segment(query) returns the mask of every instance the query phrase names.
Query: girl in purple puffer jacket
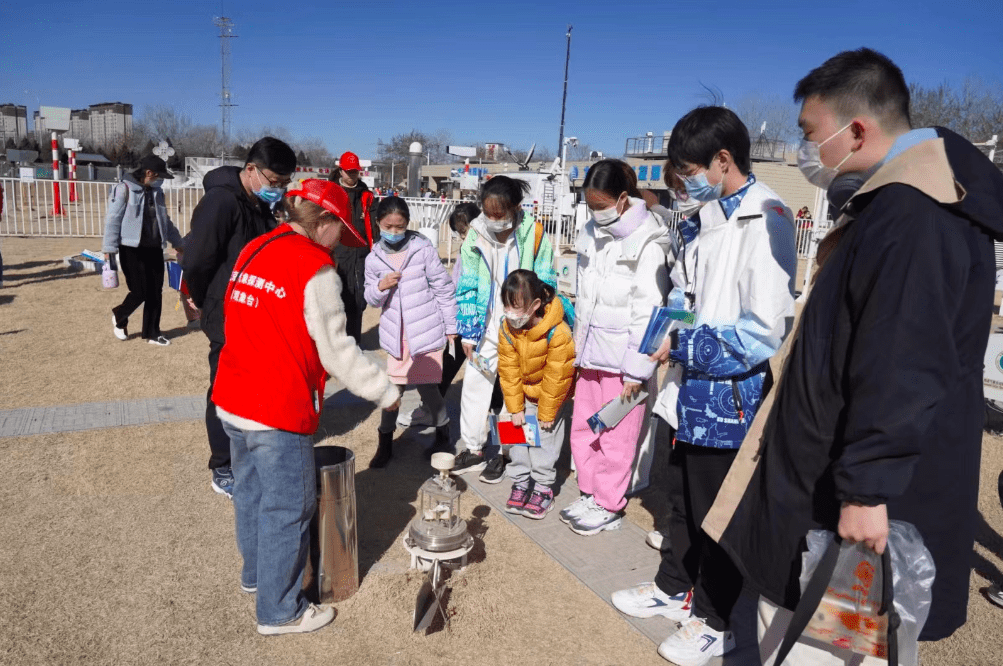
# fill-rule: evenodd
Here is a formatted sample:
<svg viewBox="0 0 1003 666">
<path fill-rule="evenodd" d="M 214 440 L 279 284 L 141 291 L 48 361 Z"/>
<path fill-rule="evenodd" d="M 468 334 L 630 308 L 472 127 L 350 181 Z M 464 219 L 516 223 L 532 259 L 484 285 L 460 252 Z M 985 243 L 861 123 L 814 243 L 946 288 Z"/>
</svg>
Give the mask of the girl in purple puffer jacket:
<svg viewBox="0 0 1003 666">
<path fill-rule="evenodd" d="M 410 218 L 408 206 L 402 198 L 390 197 L 380 203 L 375 213 L 382 237 L 365 260 L 365 298 L 370 306 L 383 308 L 379 328 L 380 345 L 388 354 L 387 371 L 391 381 L 406 388 L 416 388 L 436 427 L 436 439 L 432 451 L 452 452 L 445 403 L 438 389 L 443 369 L 443 352 L 447 344 L 455 341 L 457 308 L 453 283 L 438 254 L 438 249 L 423 235 L 407 229 Z M 384 411 L 381 418 L 378 449 L 370 464 L 371 468 L 384 467 L 392 456 L 392 442 L 399 410 Z"/>
</svg>

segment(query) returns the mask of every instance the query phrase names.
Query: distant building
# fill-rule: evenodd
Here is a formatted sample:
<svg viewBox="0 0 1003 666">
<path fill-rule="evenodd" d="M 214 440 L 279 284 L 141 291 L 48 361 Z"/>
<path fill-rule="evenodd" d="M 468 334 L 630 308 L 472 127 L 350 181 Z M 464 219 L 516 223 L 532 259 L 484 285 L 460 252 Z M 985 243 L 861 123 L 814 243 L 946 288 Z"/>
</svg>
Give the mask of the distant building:
<svg viewBox="0 0 1003 666">
<path fill-rule="evenodd" d="M 98 149 L 111 147 L 117 140 L 132 133 L 133 125 L 133 105 L 119 102 L 93 104 L 86 109 L 71 110 L 70 119 L 70 128 L 66 136 L 77 139 Z M 47 140 L 48 131 L 43 120 L 37 110 L 34 114 L 35 131 L 41 144 Z"/>
<path fill-rule="evenodd" d="M 16 145 L 23 138 L 27 136 L 27 110 L 26 106 L 8 103 L 0 105 L 0 139 L 2 139 L 1 149 L 8 139 L 13 139 Z"/>
</svg>

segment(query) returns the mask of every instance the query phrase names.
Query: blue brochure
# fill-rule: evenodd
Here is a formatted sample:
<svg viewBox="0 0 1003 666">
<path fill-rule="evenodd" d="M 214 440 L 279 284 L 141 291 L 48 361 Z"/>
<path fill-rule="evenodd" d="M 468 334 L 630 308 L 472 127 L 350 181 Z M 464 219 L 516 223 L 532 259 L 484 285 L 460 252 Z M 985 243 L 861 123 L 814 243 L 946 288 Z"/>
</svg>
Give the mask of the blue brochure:
<svg viewBox="0 0 1003 666">
<path fill-rule="evenodd" d="M 692 327 L 695 321 L 695 314 L 687 310 L 668 307 L 655 307 L 638 349 L 639 353 L 646 355 L 654 354 L 660 347 L 671 330 L 671 326 L 674 322 L 677 328 L 687 328 Z"/>
</svg>

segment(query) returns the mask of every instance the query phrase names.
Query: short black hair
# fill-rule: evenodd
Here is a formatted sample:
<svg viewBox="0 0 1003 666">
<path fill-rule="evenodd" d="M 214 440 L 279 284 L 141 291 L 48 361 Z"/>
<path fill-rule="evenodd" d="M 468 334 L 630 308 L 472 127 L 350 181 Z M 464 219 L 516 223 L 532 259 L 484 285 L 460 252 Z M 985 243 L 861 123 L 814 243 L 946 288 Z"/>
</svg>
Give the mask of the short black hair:
<svg viewBox="0 0 1003 666">
<path fill-rule="evenodd" d="M 480 194 L 481 208 L 486 200 L 493 198 L 497 198 L 504 208 L 508 210 L 519 210 L 522 201 L 530 190 L 529 184 L 525 181 L 511 178 L 506 176 L 499 175 L 491 178 L 481 187 Z"/>
<path fill-rule="evenodd" d="M 280 139 L 266 136 L 256 141 L 249 150 L 245 165 L 252 163 L 261 168 L 266 168 L 278 175 L 285 176 L 292 174 L 295 170 L 297 165 L 296 155 L 292 148 Z"/>
<path fill-rule="evenodd" d="M 449 225 L 452 231 L 457 232 L 457 224 L 463 223 L 469 226 L 472 221 L 479 216 L 481 212 L 479 207 L 475 204 L 471 202 L 465 202 L 457 205 L 449 218 Z"/>
<path fill-rule="evenodd" d="M 716 106 L 703 106 L 692 110 L 677 122 L 671 133 L 668 149 L 668 158 L 677 169 L 685 169 L 687 164 L 691 164 L 709 167 L 715 155 L 722 150 L 727 150 L 741 173 L 746 176 L 751 168 L 750 152 L 751 144 L 748 129 L 734 112 L 724 107 Z"/>
<path fill-rule="evenodd" d="M 841 52 L 814 69 L 797 83 L 794 92 L 794 101 L 800 103 L 811 97 L 817 97 L 830 106 L 842 123 L 848 123 L 857 113 L 866 112 L 873 116 L 886 131 L 912 127 L 909 110 L 910 98 L 909 90 L 902 72 L 888 57 L 870 48 L 863 47 L 856 50 Z"/>
<path fill-rule="evenodd" d="M 405 200 L 400 197 L 385 197 L 380 202 L 376 210 L 376 220 L 379 221 L 388 216 L 395 213 L 399 214 L 408 222 L 410 222 L 410 213 L 409 208 Z"/>
<path fill-rule="evenodd" d="M 618 198 L 624 191 L 631 197 L 640 199 L 641 195 L 637 187 L 637 177 L 632 167 L 624 161 L 616 159 L 603 159 L 590 166 L 582 185 L 582 190 L 591 189 L 600 191 L 613 198 Z"/>
</svg>

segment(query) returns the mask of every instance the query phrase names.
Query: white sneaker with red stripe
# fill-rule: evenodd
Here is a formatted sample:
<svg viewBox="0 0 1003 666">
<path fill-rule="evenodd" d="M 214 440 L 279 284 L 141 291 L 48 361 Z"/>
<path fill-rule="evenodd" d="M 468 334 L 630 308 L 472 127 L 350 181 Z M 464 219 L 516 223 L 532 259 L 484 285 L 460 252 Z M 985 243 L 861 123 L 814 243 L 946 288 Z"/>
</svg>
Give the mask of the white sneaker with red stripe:
<svg viewBox="0 0 1003 666">
<path fill-rule="evenodd" d="M 691 618 L 693 593 L 692 589 L 686 592 L 675 595 L 669 595 L 661 591 L 655 583 L 651 582 L 615 592 L 611 596 L 611 601 L 616 608 L 622 612 L 633 617 L 642 618 L 648 618 L 660 615 L 681 623 Z"/>
<path fill-rule="evenodd" d="M 694 617 L 685 622 L 677 631 L 662 642 L 657 650 L 659 655 L 678 666 L 703 666 L 715 657 L 719 657 L 733 650 L 736 645 L 733 633 L 729 631 L 717 631 L 708 626 L 702 619 Z"/>
</svg>

